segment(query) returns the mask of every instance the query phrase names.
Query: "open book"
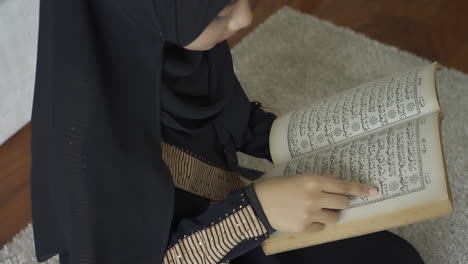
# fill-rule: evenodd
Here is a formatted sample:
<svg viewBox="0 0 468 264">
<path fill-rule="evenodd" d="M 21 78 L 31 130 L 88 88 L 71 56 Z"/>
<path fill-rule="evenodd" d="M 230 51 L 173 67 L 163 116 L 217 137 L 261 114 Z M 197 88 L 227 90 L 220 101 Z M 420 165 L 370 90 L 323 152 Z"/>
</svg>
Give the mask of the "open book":
<svg viewBox="0 0 468 264">
<path fill-rule="evenodd" d="M 329 225 L 321 232 L 289 233 L 277 231 L 262 243 L 263 251 L 268 255 L 379 231 L 436 217 L 447 216 L 454 211 L 445 166 L 441 137 L 441 115 L 436 86 L 436 62 L 428 65 L 362 85 L 325 99 L 313 105 L 279 116 L 273 123 L 270 134 L 270 151 L 275 166 L 257 181 L 272 177 L 305 173 L 320 173 L 339 174 L 342 180 L 375 185 L 380 190 L 376 197 L 350 197 L 350 207 L 340 212 L 340 219 L 336 225 Z"/>
</svg>

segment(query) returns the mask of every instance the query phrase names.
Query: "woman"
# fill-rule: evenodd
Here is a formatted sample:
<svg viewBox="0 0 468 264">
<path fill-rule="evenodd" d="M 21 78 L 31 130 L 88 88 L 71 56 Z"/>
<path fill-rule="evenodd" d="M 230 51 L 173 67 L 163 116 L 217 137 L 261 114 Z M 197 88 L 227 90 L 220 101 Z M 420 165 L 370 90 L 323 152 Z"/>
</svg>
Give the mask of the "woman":
<svg viewBox="0 0 468 264">
<path fill-rule="evenodd" d="M 268 144 L 269 129 L 276 116 L 259 103 L 249 101 L 233 71 L 231 56 L 226 39 L 251 23 L 252 15 L 248 0 L 143 0 L 139 1 L 119 0 L 82 1 L 42 0 L 40 6 L 38 57 L 32 119 L 32 167 L 31 172 L 34 239 L 37 259 L 42 262 L 59 253 L 60 263 L 224 263 L 315 263 L 350 260 L 361 248 L 366 248 L 366 255 L 379 254 L 374 258 L 359 256 L 359 263 L 394 261 L 417 263 L 422 261 L 412 247 L 400 238 L 385 232 L 269 256 L 263 254 L 259 245 L 274 231 L 316 231 L 338 220 L 338 210 L 346 208 L 349 195 L 369 195 L 376 192 L 369 186 L 343 182 L 329 175 L 297 175 L 268 180 L 245 186 L 239 178 L 258 179 L 262 173 L 237 166 L 236 150 L 271 161 Z"/>
</svg>

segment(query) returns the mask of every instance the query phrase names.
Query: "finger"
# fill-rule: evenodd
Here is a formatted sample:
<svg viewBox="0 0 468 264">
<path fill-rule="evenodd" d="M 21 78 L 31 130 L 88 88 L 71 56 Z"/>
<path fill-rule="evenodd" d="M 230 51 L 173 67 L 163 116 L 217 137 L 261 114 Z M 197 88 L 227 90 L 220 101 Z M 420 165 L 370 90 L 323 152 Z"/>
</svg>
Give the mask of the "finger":
<svg viewBox="0 0 468 264">
<path fill-rule="evenodd" d="M 366 184 L 359 184 L 340 180 L 329 177 L 321 177 L 321 183 L 322 189 L 324 192 L 340 194 L 348 195 L 365 196 L 373 196 L 377 194 L 378 190 L 373 186 Z"/>
<path fill-rule="evenodd" d="M 316 222 L 311 222 L 313 223 L 308 224 L 304 230 L 303 232 L 315 232 L 323 230 L 325 228 L 325 224 Z"/>
<path fill-rule="evenodd" d="M 321 209 L 321 210 L 312 215 L 311 216 L 311 217 L 315 223 L 316 222 L 326 224 L 335 224 L 338 222 L 339 218 L 339 212 L 334 211 L 326 209 Z"/>
<path fill-rule="evenodd" d="M 331 209 L 337 209 L 341 210 L 343 209 L 347 209 L 350 201 L 348 196 L 339 194 L 327 193 L 323 193 L 323 197 L 320 201 L 320 205 L 322 208 Z"/>
</svg>

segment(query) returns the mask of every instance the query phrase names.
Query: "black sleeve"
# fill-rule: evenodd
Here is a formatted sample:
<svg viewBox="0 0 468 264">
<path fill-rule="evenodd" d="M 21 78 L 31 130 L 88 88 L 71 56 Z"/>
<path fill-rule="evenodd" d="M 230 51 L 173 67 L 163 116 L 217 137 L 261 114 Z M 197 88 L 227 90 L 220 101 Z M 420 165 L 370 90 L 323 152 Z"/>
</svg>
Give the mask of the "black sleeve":
<svg viewBox="0 0 468 264">
<path fill-rule="evenodd" d="M 171 42 L 183 47 L 189 44 L 198 37 L 209 24 L 217 15 L 229 2 L 229 0 L 218 0 L 214 1 L 210 0 L 153 0 L 154 2 L 155 14 L 164 39 L 169 42 Z"/>
<path fill-rule="evenodd" d="M 209 206 L 207 210 L 195 217 L 191 218 L 182 218 L 177 226 L 171 232 L 168 246 L 163 263 L 218 263 L 227 261 L 243 254 L 257 247 L 275 231 L 270 225 L 256 196 L 253 183 L 243 188 L 232 192 L 223 200 L 215 204 Z"/>
<path fill-rule="evenodd" d="M 237 150 L 239 151 L 252 156 L 269 160 L 271 162 L 273 162 L 271 156 L 269 144 L 269 138 L 271 127 L 274 121 L 277 117 L 277 115 L 270 111 L 258 101 L 252 101 L 251 104 L 250 116 L 249 118 L 248 127 L 244 133 L 244 144 Z"/>
</svg>

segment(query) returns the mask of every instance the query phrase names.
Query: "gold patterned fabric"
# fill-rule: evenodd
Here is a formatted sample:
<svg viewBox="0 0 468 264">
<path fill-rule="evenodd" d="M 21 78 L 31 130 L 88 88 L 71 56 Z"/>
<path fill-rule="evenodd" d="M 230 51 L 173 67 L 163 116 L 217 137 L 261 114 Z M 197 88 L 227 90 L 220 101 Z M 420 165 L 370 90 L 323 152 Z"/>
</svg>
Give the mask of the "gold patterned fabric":
<svg viewBox="0 0 468 264">
<path fill-rule="evenodd" d="M 218 263 L 230 251 L 238 244 L 242 241 L 247 239 L 259 237 L 267 233 L 267 229 L 255 214 L 250 204 L 227 216 L 222 220 L 217 223 L 212 222 L 211 226 L 198 231 L 188 236 L 186 236 L 177 243 L 168 249 L 164 258 L 164 264 L 173 263 L 205 263 L 210 264 Z"/>
<path fill-rule="evenodd" d="M 170 144 L 162 140 L 161 143 L 162 155 L 163 159 L 171 172 L 173 179 L 174 185 L 179 188 L 194 194 L 216 201 L 222 200 L 232 191 L 245 187 L 244 183 L 240 178 L 240 173 L 230 171 L 216 167 L 201 160 L 195 156 L 197 155 L 186 150 Z"/>
</svg>

